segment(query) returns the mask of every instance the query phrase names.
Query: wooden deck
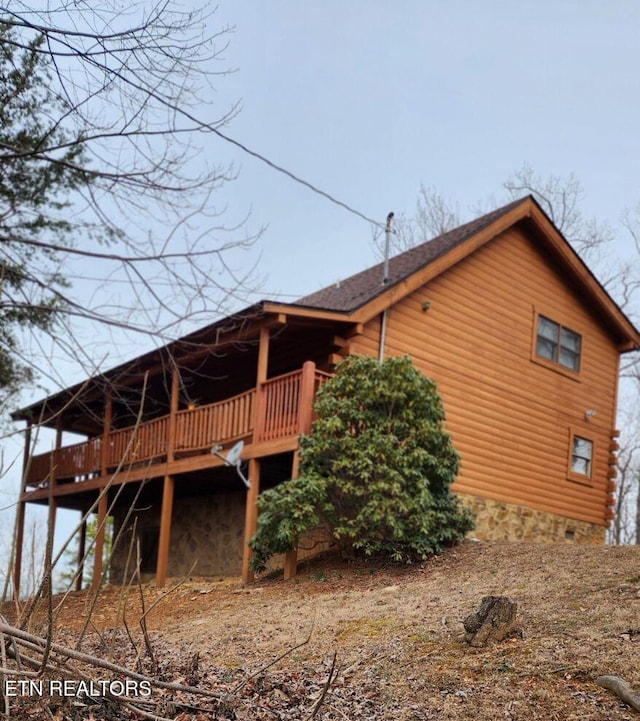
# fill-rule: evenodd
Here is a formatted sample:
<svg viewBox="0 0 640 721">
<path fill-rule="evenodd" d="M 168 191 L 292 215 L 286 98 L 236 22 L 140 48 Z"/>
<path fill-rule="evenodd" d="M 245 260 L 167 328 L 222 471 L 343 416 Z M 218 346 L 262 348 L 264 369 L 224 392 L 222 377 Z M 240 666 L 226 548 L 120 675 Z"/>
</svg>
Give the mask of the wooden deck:
<svg viewBox="0 0 640 721">
<path fill-rule="evenodd" d="M 186 409 L 126 428 L 110 431 L 77 444 L 62 447 L 56 450 L 31 456 L 26 469 L 25 488 L 26 492 L 42 490 L 53 484 L 84 483 L 121 469 L 143 465 L 166 464 L 170 459 L 177 463 L 185 458 L 210 454 L 211 447 L 216 444 L 227 446 L 241 439 L 252 445 L 264 445 L 284 439 L 297 437 L 308 425 L 313 398 L 318 390 L 331 376 L 315 369 L 309 362 L 303 369 L 270 379 L 255 388 L 225 400 L 190 409 Z"/>
</svg>

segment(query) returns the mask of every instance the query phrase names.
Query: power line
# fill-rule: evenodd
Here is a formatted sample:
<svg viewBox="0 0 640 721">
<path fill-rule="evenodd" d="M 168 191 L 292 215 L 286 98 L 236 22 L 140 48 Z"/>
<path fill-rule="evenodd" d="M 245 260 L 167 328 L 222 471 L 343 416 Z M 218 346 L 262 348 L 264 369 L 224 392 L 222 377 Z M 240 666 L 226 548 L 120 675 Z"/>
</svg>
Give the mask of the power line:
<svg viewBox="0 0 640 721">
<path fill-rule="evenodd" d="M 160 93 L 155 90 L 124 76 L 122 72 L 109 67 L 105 62 L 101 63 L 87 56 L 90 62 L 107 73 L 122 80 L 131 87 L 139 90 L 158 101 L 167 108 L 172 110 L 195 123 L 197 127 L 204 128 L 212 132 L 226 142 L 233 145 L 249 155 L 261 161 L 273 169 L 352 214 L 380 229 L 384 229 L 385 224 L 373 219 L 344 202 L 254 150 L 224 133 L 212 124 L 202 121 L 184 108 L 172 102 Z M 58 28 L 48 28 L 32 23 L 19 14 L 11 13 L 15 25 L 37 30 L 60 43 L 68 45 L 67 36 L 82 33 L 71 33 Z"/>
<path fill-rule="evenodd" d="M 211 125 L 207 124 L 207 127 L 222 139 L 235 146 L 251 156 L 260 160 L 276 171 L 281 173 L 298 183 L 306 187 L 313 192 L 321 196 L 351 213 L 372 224 L 380 228 L 384 228 L 384 224 L 369 217 L 328 193 L 283 167 L 270 160 L 263 155 L 249 148 L 242 143 L 230 137 Z"/>
</svg>

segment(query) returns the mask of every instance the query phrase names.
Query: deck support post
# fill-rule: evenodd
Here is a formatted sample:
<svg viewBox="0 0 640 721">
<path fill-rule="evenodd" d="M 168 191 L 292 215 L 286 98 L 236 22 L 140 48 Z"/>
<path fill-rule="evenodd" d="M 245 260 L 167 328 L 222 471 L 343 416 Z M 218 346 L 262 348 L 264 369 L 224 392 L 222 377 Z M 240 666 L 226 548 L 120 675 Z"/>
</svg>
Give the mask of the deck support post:
<svg viewBox="0 0 640 721">
<path fill-rule="evenodd" d="M 157 561 L 156 568 L 156 588 L 162 588 L 166 583 L 170 550 L 171 530 L 175 485 L 175 477 L 167 474 L 164 479 Z M 180 378 L 180 370 L 175 364 L 172 369 L 170 404 L 170 411 L 167 452 L 167 462 L 171 463 L 175 458 L 177 419 L 177 414 L 179 402 Z"/>
<path fill-rule="evenodd" d="M 311 430 L 313 410 L 313 405 L 315 393 L 315 364 L 311 361 L 307 361 L 303 365 L 301 384 L 300 391 L 298 428 L 299 434 L 308 434 Z M 295 578 L 297 570 L 297 547 L 285 553 L 284 572 L 284 580 L 290 580 Z M 293 455 L 292 470 L 292 479 L 298 477 L 299 473 L 299 450 L 296 450 Z"/>
<path fill-rule="evenodd" d="M 170 475 L 165 475 L 164 480 L 158 551 L 156 573 L 156 587 L 161 588 L 165 586 L 167 575 L 170 546 L 171 525 L 173 505 L 175 481 L 174 476 Z"/>
<path fill-rule="evenodd" d="M 108 495 L 104 485 L 99 491 L 98 514 L 96 535 L 94 545 L 94 563 L 91 587 L 94 592 L 98 589 L 102 580 L 104 546 L 107 516 Z M 102 442 L 100 452 L 101 475 L 102 479 L 107 475 L 110 460 L 109 447 L 109 438 L 111 430 L 113 406 L 111 389 L 107 389 L 105 401 L 105 411 Z"/>
<path fill-rule="evenodd" d="M 285 554 L 284 570 L 284 580 L 291 580 L 295 578 L 297 571 L 298 550 L 296 543 L 296 547 Z M 299 469 L 300 453 L 297 449 L 293 454 L 291 477 L 293 479 L 297 478 L 299 474 Z"/>
<path fill-rule="evenodd" d="M 26 503 L 19 499 L 17 512 L 13 554 L 13 586 L 14 598 L 17 602 L 19 598 L 21 577 L 22 557 L 24 538 L 24 532 L 26 509 Z M 30 464 L 32 429 L 32 425 L 28 423 L 25 433 L 25 444 L 24 448 L 20 497 L 24 495 L 26 489 L 28 472 Z"/>
<path fill-rule="evenodd" d="M 262 327 L 260 331 L 257 370 L 257 385 L 266 381 L 268 373 L 268 360 L 270 340 L 270 332 L 269 328 Z"/>
<path fill-rule="evenodd" d="M 54 457 L 54 461 L 50 481 L 50 487 L 55 488 L 60 462 L 60 452 L 62 445 L 62 418 L 58 417 L 56 424 L 55 450 Z"/>
<path fill-rule="evenodd" d="M 177 423 L 177 415 L 179 404 L 180 380 L 180 371 L 177 365 L 173 365 L 172 370 L 170 400 L 170 410 L 167 445 L 167 461 L 172 462 L 175 458 Z"/>
<path fill-rule="evenodd" d="M 99 588 L 101 582 L 103 569 L 103 558 L 108 505 L 108 498 L 106 490 L 104 488 L 99 492 L 101 493 L 98 504 L 98 514 L 96 535 L 94 549 L 94 563 L 92 583 L 92 590 L 95 591 Z"/>
<path fill-rule="evenodd" d="M 81 523 L 78 549 L 77 564 L 77 568 L 75 586 L 75 591 L 81 591 L 82 589 L 84 570 L 84 558 L 86 546 L 86 533 L 87 527 L 86 518 Z M 81 515 L 85 515 L 83 511 Z"/>
<path fill-rule="evenodd" d="M 253 554 L 248 544 L 250 539 L 255 533 L 257 529 L 257 500 L 259 495 L 260 485 L 260 460 L 251 458 L 249 461 L 249 471 L 250 487 L 247 491 L 245 525 L 242 570 L 242 578 L 244 585 L 254 580 L 254 574 L 250 566 L 250 561 Z"/>
<path fill-rule="evenodd" d="M 284 568 L 284 580 L 291 580 L 296 577 L 297 569 L 297 559 L 298 561 L 297 547 L 285 553 Z"/>
</svg>

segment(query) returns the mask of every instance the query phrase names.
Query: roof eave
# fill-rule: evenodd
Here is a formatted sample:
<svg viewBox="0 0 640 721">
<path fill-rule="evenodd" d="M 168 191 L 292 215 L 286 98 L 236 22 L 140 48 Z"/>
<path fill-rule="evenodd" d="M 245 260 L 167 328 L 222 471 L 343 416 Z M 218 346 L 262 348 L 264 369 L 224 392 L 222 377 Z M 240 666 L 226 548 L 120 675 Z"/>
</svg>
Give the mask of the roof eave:
<svg viewBox="0 0 640 721">
<path fill-rule="evenodd" d="M 57 408 L 71 402 L 73 398 L 78 398 L 88 389 L 92 388 L 96 391 L 111 384 L 122 377 L 137 378 L 146 366 L 160 365 L 163 359 L 172 357 L 185 358 L 192 355 L 192 351 L 186 351 L 184 347 L 190 344 L 195 345 L 208 334 L 215 333 L 218 328 L 224 334 L 226 324 L 239 322 L 243 319 L 257 321 L 255 332 L 257 332 L 262 322 L 268 322 L 267 314 L 264 309 L 265 301 L 261 301 L 233 314 L 226 316 L 211 324 L 141 355 L 130 359 L 101 373 L 96 374 L 78 383 L 61 390 L 29 405 L 11 412 L 12 421 L 23 421 L 47 425 L 58 412 Z M 48 407 L 50 412 L 47 416 L 43 410 Z M 135 374 L 130 373 L 134 368 L 138 368 Z M 224 344 L 231 342 L 225 338 Z M 120 381 L 119 386 L 125 385 Z"/>
<path fill-rule="evenodd" d="M 415 271 L 391 284 L 362 305 L 352 311 L 353 318 L 359 322 L 365 323 L 380 313 L 466 258 L 496 236 L 521 220 L 530 216 L 532 199 L 528 196 L 519 204 L 480 230 L 472 234 L 465 240 L 440 256 Z"/>
<path fill-rule="evenodd" d="M 545 240 L 555 253 L 558 260 L 572 273 L 573 279 L 585 292 L 608 323 L 611 323 L 619 339 L 618 348 L 620 352 L 628 352 L 640 349 L 640 332 L 564 237 L 537 203 L 532 199 L 531 221 L 535 223 L 536 227 L 543 235 Z"/>
<path fill-rule="evenodd" d="M 534 224 L 548 245 L 572 275 L 573 279 L 588 295 L 608 322 L 612 324 L 619 351 L 628 352 L 640 349 L 640 332 L 599 282 L 584 262 L 573 249 L 532 196 L 527 196 L 519 204 L 439 257 L 405 277 L 399 279 L 356 308 L 352 308 L 346 315 L 355 322 L 365 323 L 466 258 L 491 240 L 514 225 L 527 220 Z"/>
</svg>

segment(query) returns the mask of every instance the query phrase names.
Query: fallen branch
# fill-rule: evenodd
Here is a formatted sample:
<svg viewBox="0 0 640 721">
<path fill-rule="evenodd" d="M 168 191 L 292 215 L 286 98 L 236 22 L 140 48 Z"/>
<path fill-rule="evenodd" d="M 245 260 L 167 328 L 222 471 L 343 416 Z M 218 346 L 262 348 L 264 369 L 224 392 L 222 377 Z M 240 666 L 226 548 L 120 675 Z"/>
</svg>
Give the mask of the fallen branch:
<svg viewBox="0 0 640 721">
<path fill-rule="evenodd" d="M 7 666 L 7 662 L 5 640 L 4 634 L 0 634 L 0 645 L 2 669 L 0 669 L 0 683 L 2 684 L 3 692 L 3 714 L 8 717 L 10 713 L 10 707 L 9 698 L 6 692 L 5 674 L 4 670 Z"/>
<path fill-rule="evenodd" d="M 604 675 L 597 678 L 596 682 L 599 686 L 612 691 L 627 704 L 636 710 L 640 712 L 640 694 L 633 691 L 628 683 L 624 680 L 616 676 L 610 675 Z"/>
<path fill-rule="evenodd" d="M 83 652 L 68 648 L 53 642 L 50 646 L 50 652 L 85 663 L 91 666 L 114 672 L 138 681 L 148 682 L 151 686 L 161 689 L 183 692 L 215 699 L 221 700 L 222 694 L 197 687 L 161 681 L 149 676 L 134 672 L 126 668 Z M 44 652 L 46 645 L 46 640 L 10 625 L 3 621 L 0 624 L 0 632 L 14 638 L 20 642 L 24 642 L 30 648 L 38 650 L 40 653 Z"/>
<path fill-rule="evenodd" d="M 313 633 L 315 625 L 315 617 L 307 637 L 304 640 L 284 651 L 271 661 L 263 666 L 236 685 L 231 691 L 231 695 L 235 695 L 250 681 L 260 675 L 283 659 L 290 655 L 295 651 L 309 643 Z"/>
<path fill-rule="evenodd" d="M 317 714 L 325 699 L 327 694 L 338 674 L 340 669 L 336 667 L 337 655 L 337 651 L 334 651 L 332 662 L 327 680 L 323 688 L 320 696 L 314 706 L 310 714 L 305 721 L 311 721 Z"/>
</svg>

